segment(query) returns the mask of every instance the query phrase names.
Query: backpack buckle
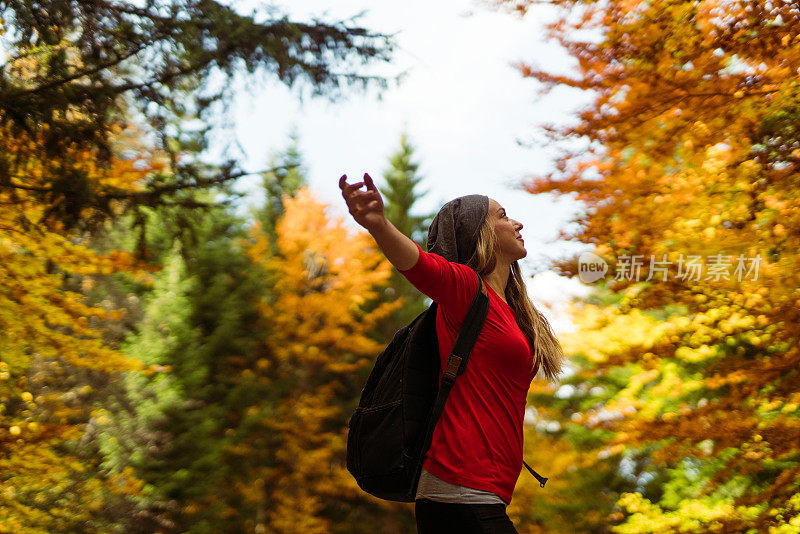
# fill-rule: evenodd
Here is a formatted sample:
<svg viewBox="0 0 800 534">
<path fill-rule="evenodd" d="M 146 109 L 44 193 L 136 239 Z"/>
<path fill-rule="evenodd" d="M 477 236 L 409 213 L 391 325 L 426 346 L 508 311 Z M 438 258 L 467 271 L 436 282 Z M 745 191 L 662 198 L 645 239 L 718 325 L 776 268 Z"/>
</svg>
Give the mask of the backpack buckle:
<svg viewBox="0 0 800 534">
<path fill-rule="evenodd" d="M 443 379 L 447 378 L 454 381 L 457 374 L 461 364 L 462 358 L 452 353 L 448 358 L 447 365 L 444 374 Z"/>
</svg>

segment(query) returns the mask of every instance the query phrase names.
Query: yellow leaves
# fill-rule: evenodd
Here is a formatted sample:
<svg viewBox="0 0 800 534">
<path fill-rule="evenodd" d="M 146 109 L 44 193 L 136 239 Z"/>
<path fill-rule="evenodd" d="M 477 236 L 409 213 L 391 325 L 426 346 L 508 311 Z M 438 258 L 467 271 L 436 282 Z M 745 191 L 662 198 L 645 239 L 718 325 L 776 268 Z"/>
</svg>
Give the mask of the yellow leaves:
<svg viewBox="0 0 800 534">
<path fill-rule="evenodd" d="M 774 399 L 761 404 L 760 404 L 757 409 L 760 412 L 770 412 L 783 405 L 783 401 L 780 399 Z"/>
<path fill-rule="evenodd" d="M 693 230 L 697 228 L 702 225 L 702 221 L 698 219 L 687 219 L 679 221 L 679 227 L 680 227 L 686 230 Z"/>
<path fill-rule="evenodd" d="M 781 412 L 784 413 L 790 413 L 798 410 L 798 404 L 793 402 L 792 403 L 788 403 L 784 406 L 782 407 Z"/>
<path fill-rule="evenodd" d="M 754 308 L 758 306 L 764 300 L 762 296 L 757 293 L 753 293 L 747 297 L 745 303 L 745 307 L 750 308 Z"/>
<path fill-rule="evenodd" d="M 598 453 L 598 458 L 603 459 L 620 453 L 624 451 L 626 447 L 624 444 L 618 444 L 610 447 L 605 448 Z"/>
<path fill-rule="evenodd" d="M 653 532 L 707 532 L 720 529 L 721 525 L 718 520 L 736 518 L 736 513 L 732 504 L 712 497 L 703 497 L 699 499 L 685 499 L 679 503 L 677 509 L 668 511 L 653 503 L 638 493 L 625 492 L 621 495 L 616 504 L 624 509 L 631 515 L 624 524 L 611 527 L 612 531 L 619 534 L 649 534 Z"/>
<path fill-rule="evenodd" d="M 625 508 L 628 512 L 637 513 L 648 511 L 652 509 L 652 504 L 649 500 L 645 499 L 638 493 L 630 493 L 626 492 L 621 495 L 616 504 L 621 507 Z"/>
<path fill-rule="evenodd" d="M 694 133 L 700 136 L 706 136 L 710 134 L 710 130 L 707 125 L 703 122 L 699 121 L 695 121 L 692 127 Z M 686 142 L 690 148 L 694 145 L 691 139 L 687 139 Z"/>
<path fill-rule="evenodd" d="M 560 337 L 562 345 L 567 353 L 582 353 L 591 361 L 596 363 L 607 361 L 610 356 L 636 344 L 643 344 L 658 337 L 659 328 L 654 320 L 637 310 L 627 315 L 622 314 L 614 308 L 605 308 L 587 304 L 582 306 L 568 305 L 567 312 L 578 329 L 575 333 L 566 333 Z"/>
<path fill-rule="evenodd" d="M 681 346 L 676 349 L 675 354 L 676 358 L 691 363 L 698 363 L 716 356 L 717 352 L 716 348 L 712 346 L 704 344 L 696 348 L 694 348 L 687 346 Z"/>
<path fill-rule="evenodd" d="M 658 377 L 660 373 L 658 369 L 651 369 L 639 373 L 631 377 L 629 387 L 639 389 L 644 385 Z"/>
<path fill-rule="evenodd" d="M 100 333 L 91 326 L 90 317 L 119 320 L 123 312 L 85 305 L 82 295 L 64 289 L 64 277 L 71 275 L 107 274 L 125 270 L 141 280 L 150 267 L 136 261 L 130 253 L 120 251 L 98 254 L 85 245 L 86 237 L 66 230 L 62 221 L 38 221 L 52 207 L 39 195 L 27 190 L 3 188 L 0 192 L 0 202 L 4 206 L 0 213 L 0 327 L 7 343 L 20 353 L 37 353 L 44 358 L 59 358 L 79 366 L 101 370 L 129 370 L 139 368 L 140 364 L 105 346 Z M 0 131 L 0 149 L 8 159 L 9 184 L 22 184 L 27 187 L 50 187 L 42 178 L 61 167 L 62 161 L 43 157 L 42 135 L 30 138 L 19 132 L 11 132 L 6 122 Z M 101 189 L 106 185 L 122 188 L 136 188 L 136 183 L 151 170 L 136 162 L 112 161 L 110 166 L 98 165 L 96 155 L 74 148 L 72 163 Z M 24 375 L 30 355 L 17 362 L 20 375 Z M 11 376 L 5 369 L 0 372 L 0 379 L 5 380 Z M 91 281 L 82 285 L 85 291 L 91 290 Z M 12 160 L 20 165 L 11 165 Z"/>
<path fill-rule="evenodd" d="M 724 143 L 718 143 L 711 146 L 706 149 L 706 161 L 703 163 L 702 168 L 707 174 L 714 175 L 720 174 L 730 161 L 732 154 L 731 146 Z"/>
<path fill-rule="evenodd" d="M 370 363 L 371 360 L 363 359 L 352 363 L 346 362 L 331 362 L 326 365 L 326 369 L 333 373 L 342 374 L 353 373 L 358 371 Z"/>
<path fill-rule="evenodd" d="M 778 210 L 783 210 L 790 206 L 792 202 L 788 199 L 782 200 L 777 195 L 773 194 L 766 194 L 761 197 L 766 207 L 771 209 Z M 800 152 L 797 153 L 800 155 Z"/>
<path fill-rule="evenodd" d="M 797 200 L 797 144 L 796 119 L 797 73 L 800 39 L 791 23 L 791 3 L 772 3 L 770 19 L 781 13 L 784 25 L 772 24 L 737 2 L 641 2 L 634 16 L 624 14 L 628 3 L 612 1 L 606 14 L 598 11 L 600 27 L 602 58 L 580 57 L 580 73 L 586 81 L 603 77 L 595 103 L 565 135 L 582 134 L 601 142 L 606 166 L 594 166 L 602 179 L 589 181 L 582 174 L 583 154 L 577 153 L 561 160 L 563 171 L 551 177 L 561 193 L 575 193 L 588 204 L 591 214 L 582 220 L 581 242 L 602 248 L 604 257 L 618 256 L 625 245 L 637 248 L 623 253 L 677 257 L 716 255 L 768 259 L 759 266 L 757 279 L 703 279 L 663 284 L 658 277 L 639 291 L 611 297 L 599 290 L 606 307 L 572 306 L 576 331 L 567 335 L 566 351 L 589 360 L 578 376 L 589 391 L 595 383 L 616 385 L 602 409 L 621 412 L 624 405 L 637 407 L 629 419 L 604 426 L 611 431 L 623 430 L 645 446 L 662 437 L 675 437 L 677 445 L 664 456 L 673 459 L 687 453 L 682 447 L 705 440 L 734 447 L 757 427 L 759 448 L 742 451 L 752 463 L 797 454 L 796 418 L 799 403 L 787 381 L 797 367 L 799 261 L 800 209 Z M 725 498 L 712 499 L 695 495 L 684 501 L 673 494 L 654 504 L 636 494 L 623 495 L 617 505 L 629 508 L 623 524 L 613 529 L 618 532 L 707 532 L 722 528 L 722 520 L 752 532 L 768 531 L 762 516 L 764 498 L 754 497 L 752 509 L 731 509 L 730 487 Z M 739 482 L 741 491 L 786 503 L 785 480 L 767 489 L 761 481 L 747 474 Z M 655 317 L 650 322 L 620 315 L 619 308 L 646 308 Z M 715 458 L 698 455 L 697 460 L 713 474 Z M 615 114 L 610 113 L 609 96 L 616 88 Z"/>
<path fill-rule="evenodd" d="M 763 458 L 764 457 L 764 453 L 760 451 L 747 451 L 743 456 L 745 459 L 753 461 L 759 460 Z"/>
</svg>

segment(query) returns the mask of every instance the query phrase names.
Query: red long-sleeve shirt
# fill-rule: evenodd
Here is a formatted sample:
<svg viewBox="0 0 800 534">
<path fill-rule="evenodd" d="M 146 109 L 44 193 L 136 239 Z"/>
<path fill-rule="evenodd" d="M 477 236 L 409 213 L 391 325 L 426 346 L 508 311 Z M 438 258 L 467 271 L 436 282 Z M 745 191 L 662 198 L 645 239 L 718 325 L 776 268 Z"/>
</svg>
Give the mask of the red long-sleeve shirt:
<svg viewBox="0 0 800 534">
<path fill-rule="evenodd" d="M 532 370 L 533 356 L 530 345 L 516 322 L 512 308 L 497 295 L 488 284 L 484 284 L 490 299 L 488 316 L 475 345 L 464 373 L 457 378 L 433 434 L 431 445 L 423 465 L 430 473 L 449 483 L 494 492 L 509 504 L 522 467 L 522 426 L 528 389 L 537 369 Z M 478 278 L 475 271 L 465 265 L 448 261 L 439 255 L 425 252 L 418 246 L 420 253 L 419 260 L 411 269 L 399 272 L 420 291 L 438 303 L 436 326 L 441 359 L 440 378 L 461 325 L 478 288 Z"/>
</svg>

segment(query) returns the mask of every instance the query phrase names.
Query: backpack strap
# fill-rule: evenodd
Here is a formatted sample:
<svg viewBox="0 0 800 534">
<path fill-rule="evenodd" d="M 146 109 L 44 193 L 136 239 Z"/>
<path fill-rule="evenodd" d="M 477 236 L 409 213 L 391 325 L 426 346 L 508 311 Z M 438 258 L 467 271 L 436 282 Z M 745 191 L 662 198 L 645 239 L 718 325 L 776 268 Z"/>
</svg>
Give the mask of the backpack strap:
<svg viewBox="0 0 800 534">
<path fill-rule="evenodd" d="M 546 482 L 549 479 L 540 475 L 534 470 L 523 460 L 523 464 L 528 470 L 540 483 L 540 487 L 544 487 Z"/>
<path fill-rule="evenodd" d="M 445 371 L 442 377 L 442 383 L 446 380 L 455 381 L 456 376 L 463 374 L 475 344 L 488 314 L 489 306 L 489 298 L 480 276 L 478 276 L 479 286 L 471 305 L 462 323 L 460 330 L 449 355 Z"/>
<path fill-rule="evenodd" d="M 443 411 L 448 397 L 457 376 L 463 373 L 478 336 L 488 314 L 489 304 L 489 299 L 480 277 L 478 275 L 479 287 L 468 310 L 448 358 L 446 366 L 429 419 L 423 442 L 415 479 L 417 484 L 421 472 L 423 460 L 431 442 L 434 429 Z"/>
<path fill-rule="evenodd" d="M 416 470 L 415 485 L 414 492 L 419 480 L 423 462 L 430 445 L 434 429 L 444 409 L 447 399 L 457 377 L 465 371 L 469 358 L 488 314 L 489 306 L 489 300 L 487 292 L 481 279 L 478 274 L 479 287 L 463 322 L 448 358 L 446 368 L 443 374 L 438 392 L 428 423 L 424 438 L 422 450 Z M 540 487 L 544 487 L 548 478 L 542 477 L 523 460 L 523 464 L 528 470 L 540 483 Z"/>
</svg>

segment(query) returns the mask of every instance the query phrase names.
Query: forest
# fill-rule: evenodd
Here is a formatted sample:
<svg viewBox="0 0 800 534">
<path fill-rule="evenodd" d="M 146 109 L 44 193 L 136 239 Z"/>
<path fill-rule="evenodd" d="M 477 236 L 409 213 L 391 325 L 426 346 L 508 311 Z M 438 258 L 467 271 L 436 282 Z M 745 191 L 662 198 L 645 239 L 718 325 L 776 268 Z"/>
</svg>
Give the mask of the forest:
<svg viewBox="0 0 800 534">
<path fill-rule="evenodd" d="M 271 79 L 334 103 L 366 89 L 385 90 L 398 79 L 359 74 L 353 64 L 391 65 L 395 40 L 352 21 L 300 22 L 279 11 L 256 18 L 215 0 L 54 0 L 0 2 L 0 533 L 415 533 L 413 504 L 383 501 L 363 493 L 345 467 L 347 424 L 375 358 L 397 331 L 429 304 L 387 261 L 366 231 L 353 231 L 315 192 L 305 165 L 307 155 L 295 131 L 258 173 L 260 206 L 239 214 L 236 181 L 251 175 L 237 159 L 208 163 L 213 117 L 229 109 L 233 79 Z M 602 279 L 585 281 L 585 256 L 557 260 L 549 267 L 563 277 L 580 278 L 592 291 L 567 306 L 575 330 L 558 334 L 571 368 L 556 384 L 537 377 L 529 390 L 524 446 L 526 461 L 550 478 L 544 489 L 523 471 L 507 511 L 520 533 L 800 533 L 800 6 L 785 0 L 548 0 L 561 14 L 546 30 L 577 65 L 572 75 L 549 72 L 534 62 L 516 64 L 519 76 L 535 80 L 544 91 L 564 86 L 590 92 L 592 99 L 570 125 L 540 127 L 552 144 L 579 139 L 584 146 L 562 151 L 553 172 L 528 177 L 515 195 L 569 197 L 584 207 L 557 239 L 583 244 L 609 269 Z M 432 217 L 417 210 L 424 186 L 413 138 L 402 132 L 379 180 L 389 220 L 423 247 Z M 522 17 L 542 0 L 493 0 L 492 8 Z"/>
</svg>

